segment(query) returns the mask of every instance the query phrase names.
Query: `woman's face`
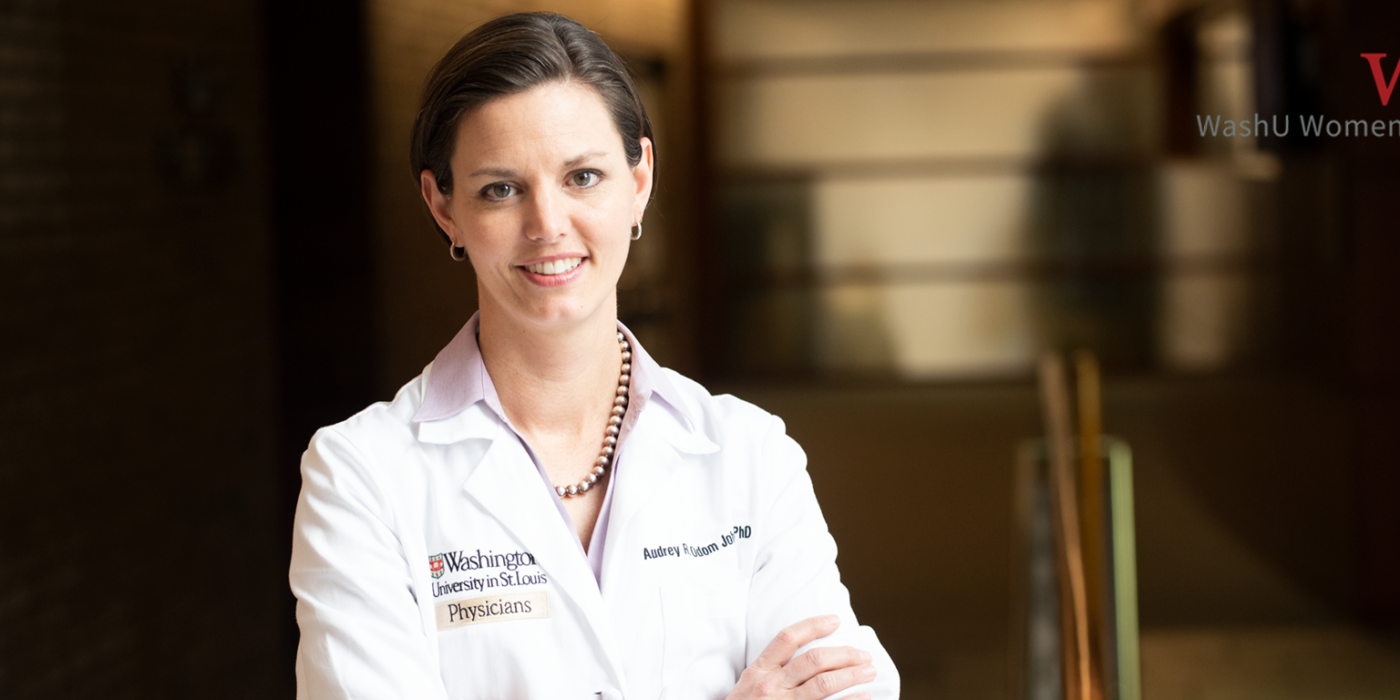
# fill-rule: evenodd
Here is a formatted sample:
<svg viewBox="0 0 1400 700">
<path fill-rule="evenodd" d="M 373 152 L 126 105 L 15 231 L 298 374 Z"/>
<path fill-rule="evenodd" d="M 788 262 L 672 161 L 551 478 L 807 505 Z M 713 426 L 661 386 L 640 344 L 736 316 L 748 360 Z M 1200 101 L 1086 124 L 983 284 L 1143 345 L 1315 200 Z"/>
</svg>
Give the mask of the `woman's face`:
<svg viewBox="0 0 1400 700">
<path fill-rule="evenodd" d="M 452 166 L 455 182 L 451 195 L 441 195 L 430 170 L 422 173 L 422 191 L 437 222 L 458 246 L 465 247 L 477 274 L 481 308 L 526 325 L 556 327 L 582 322 L 601 313 L 616 315 L 616 286 L 629 250 L 631 225 L 640 220 L 651 189 L 651 143 L 643 138 L 643 159 L 635 168 L 627 164 L 622 141 L 599 94 L 591 86 L 559 81 L 487 102 L 460 120 Z"/>
</svg>

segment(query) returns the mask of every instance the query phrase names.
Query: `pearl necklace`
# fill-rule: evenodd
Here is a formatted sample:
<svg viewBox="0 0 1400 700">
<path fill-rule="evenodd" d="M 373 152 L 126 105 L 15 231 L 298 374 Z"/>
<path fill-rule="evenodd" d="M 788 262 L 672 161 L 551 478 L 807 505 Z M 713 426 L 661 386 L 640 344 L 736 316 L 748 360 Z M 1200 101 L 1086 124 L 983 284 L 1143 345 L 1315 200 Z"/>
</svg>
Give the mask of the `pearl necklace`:
<svg viewBox="0 0 1400 700">
<path fill-rule="evenodd" d="M 606 469 L 613 460 L 622 421 L 626 411 L 630 382 L 631 360 L 630 344 L 619 330 L 617 336 L 622 352 L 621 372 L 601 451 L 589 475 L 578 483 L 567 486 L 554 485 L 556 492 L 562 499 L 587 493 L 592 487 L 605 473 Z"/>
</svg>

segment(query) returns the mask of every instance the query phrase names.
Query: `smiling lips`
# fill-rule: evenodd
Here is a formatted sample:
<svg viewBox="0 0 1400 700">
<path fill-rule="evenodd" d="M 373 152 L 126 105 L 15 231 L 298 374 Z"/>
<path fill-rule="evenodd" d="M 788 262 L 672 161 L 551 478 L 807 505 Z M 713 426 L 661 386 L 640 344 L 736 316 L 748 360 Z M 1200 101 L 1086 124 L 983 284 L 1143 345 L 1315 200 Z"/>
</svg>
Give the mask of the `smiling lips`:
<svg viewBox="0 0 1400 700">
<path fill-rule="evenodd" d="M 518 267 L 530 281 L 540 286 L 553 287 L 566 284 L 580 274 L 583 257 L 565 257 L 551 260 L 523 265 Z"/>
<path fill-rule="evenodd" d="M 562 274 L 566 273 L 574 269 L 582 262 L 582 258 L 578 257 L 571 257 L 537 263 L 524 266 L 527 271 L 537 274 L 550 276 Z"/>
</svg>

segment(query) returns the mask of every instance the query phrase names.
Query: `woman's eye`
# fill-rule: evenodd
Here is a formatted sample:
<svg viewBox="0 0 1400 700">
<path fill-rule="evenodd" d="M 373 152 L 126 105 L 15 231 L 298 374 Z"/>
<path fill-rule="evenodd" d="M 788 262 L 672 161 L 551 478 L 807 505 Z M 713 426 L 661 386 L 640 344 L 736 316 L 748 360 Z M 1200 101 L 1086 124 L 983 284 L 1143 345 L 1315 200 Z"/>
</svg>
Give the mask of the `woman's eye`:
<svg viewBox="0 0 1400 700">
<path fill-rule="evenodd" d="M 514 187 L 504 183 L 497 183 L 490 185 L 485 188 L 485 193 L 489 199 L 505 199 L 510 197 L 514 192 Z"/>
<path fill-rule="evenodd" d="M 572 179 L 575 186 L 584 187 L 589 187 L 597 183 L 598 179 L 598 173 L 590 171 L 583 171 L 574 174 Z"/>
</svg>

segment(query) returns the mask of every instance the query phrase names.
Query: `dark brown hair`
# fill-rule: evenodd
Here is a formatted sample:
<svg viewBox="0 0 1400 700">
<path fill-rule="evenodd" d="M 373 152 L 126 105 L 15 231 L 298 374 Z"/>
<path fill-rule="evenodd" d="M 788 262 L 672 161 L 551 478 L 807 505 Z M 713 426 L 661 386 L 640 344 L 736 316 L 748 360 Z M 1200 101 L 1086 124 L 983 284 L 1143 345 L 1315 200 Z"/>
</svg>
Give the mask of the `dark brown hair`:
<svg viewBox="0 0 1400 700">
<path fill-rule="evenodd" d="M 592 87 L 600 94 L 622 139 L 627 162 L 634 167 L 642 160 L 641 137 L 654 141 L 652 127 L 635 84 L 625 64 L 596 34 L 569 18 L 554 13 L 534 12 L 508 15 L 482 24 L 459 40 L 430 72 L 410 140 L 411 170 L 416 182 L 424 169 L 432 171 L 442 193 L 452 193 L 454 181 L 450 163 L 456 147 L 456 126 L 463 115 L 494 98 L 520 93 L 550 82 L 575 80 Z M 653 144 L 653 179 L 656 158 Z"/>
</svg>

